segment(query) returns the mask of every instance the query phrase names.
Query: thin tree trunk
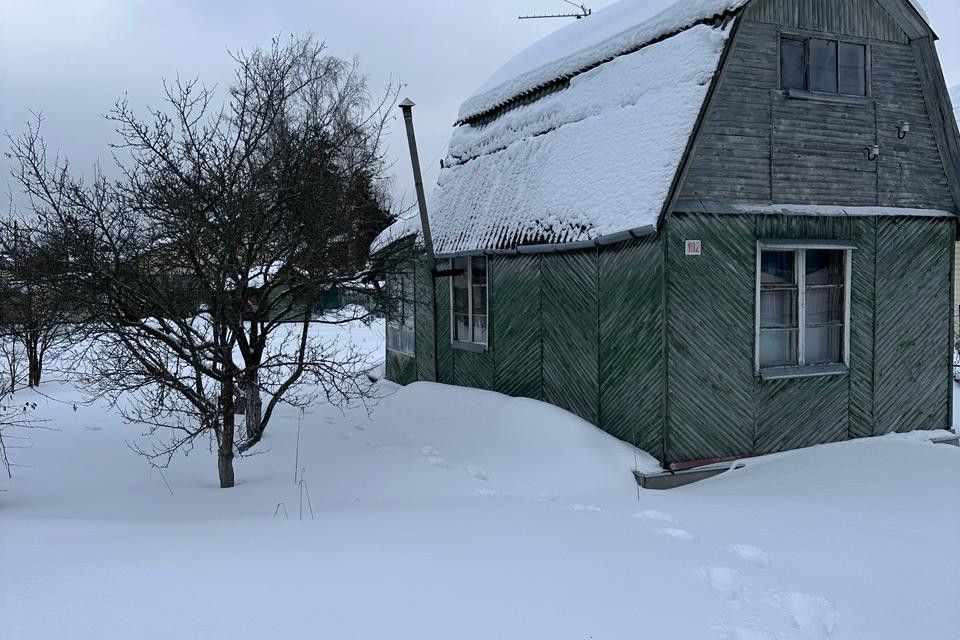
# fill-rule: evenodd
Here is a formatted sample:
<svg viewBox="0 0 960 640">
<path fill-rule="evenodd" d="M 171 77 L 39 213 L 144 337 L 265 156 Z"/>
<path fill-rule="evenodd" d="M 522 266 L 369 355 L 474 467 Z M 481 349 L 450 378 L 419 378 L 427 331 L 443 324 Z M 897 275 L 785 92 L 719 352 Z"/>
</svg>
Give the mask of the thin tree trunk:
<svg viewBox="0 0 960 640">
<path fill-rule="evenodd" d="M 33 335 L 27 333 L 27 343 L 26 347 L 28 358 L 28 386 L 32 388 L 38 386 L 40 378 L 38 351 L 37 345 Z"/>
<path fill-rule="evenodd" d="M 262 400 L 259 385 L 259 379 L 257 371 L 253 371 L 245 374 L 242 385 L 245 397 L 245 426 L 246 436 L 248 439 L 259 433 L 262 416 Z"/>
<path fill-rule="evenodd" d="M 218 443 L 218 464 L 220 488 L 231 488 L 235 485 L 233 464 L 234 454 L 235 420 L 234 407 L 234 382 L 232 376 L 228 376 L 222 386 L 220 402 L 222 427 Z"/>
</svg>

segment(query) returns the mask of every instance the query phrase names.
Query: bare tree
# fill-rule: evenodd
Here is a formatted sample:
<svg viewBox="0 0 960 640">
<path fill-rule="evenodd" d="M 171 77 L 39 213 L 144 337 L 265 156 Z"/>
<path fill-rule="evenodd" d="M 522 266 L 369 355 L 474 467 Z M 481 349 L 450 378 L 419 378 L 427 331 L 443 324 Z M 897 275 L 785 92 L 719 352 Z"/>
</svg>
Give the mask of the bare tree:
<svg viewBox="0 0 960 640">
<path fill-rule="evenodd" d="M 8 478 L 12 477 L 10 453 L 10 449 L 17 448 L 17 445 L 9 444 L 11 440 L 25 439 L 24 435 L 14 435 L 15 432 L 37 427 L 38 423 L 34 418 L 33 413 L 37 407 L 34 402 L 27 402 L 20 404 L 12 402 L 12 397 L 4 391 L 0 396 L 0 469 L 6 474 Z"/>
<path fill-rule="evenodd" d="M 19 377 L 24 368 L 20 361 L 25 361 L 26 384 L 31 388 L 40 385 L 47 356 L 55 356 L 71 343 L 75 314 L 71 312 L 68 296 L 63 295 L 59 280 L 65 264 L 61 239 L 52 236 L 32 237 L 30 232 L 13 220 L 0 225 L 0 337 L 0 356 L 4 359 L 10 383 L 10 392 L 16 391 L 20 382 Z"/>
<path fill-rule="evenodd" d="M 215 438 L 221 487 L 234 486 L 233 456 L 250 451 L 260 442 L 279 403 L 304 404 L 319 394 L 337 404 L 368 394 L 365 354 L 323 337 L 317 325 L 361 320 L 373 311 L 357 309 L 335 316 L 316 316 L 320 293 L 332 288 L 369 290 L 368 245 L 392 219 L 384 204 L 382 138 L 396 94 L 394 87 L 373 100 L 357 64 L 326 55 L 323 45 L 308 37 L 275 42 L 269 49 L 234 55 L 238 70 L 224 105 L 215 108 L 216 93 L 195 81 L 167 83 L 165 106 L 142 120 L 124 100 L 109 113 L 120 138 L 114 153 L 122 178 L 110 182 L 99 171 L 89 183 L 73 175 L 66 160 L 48 156 L 37 122 L 10 143 L 20 168 L 16 175 L 32 202 L 41 234 L 68 239 L 69 264 L 63 286 L 103 329 L 93 341 L 84 373 L 89 391 L 109 397 L 129 420 L 169 431 L 171 437 L 145 453 L 157 464 L 167 464 L 176 452 L 206 436 Z M 241 424 L 235 419 L 239 408 L 245 409 Z"/>
</svg>

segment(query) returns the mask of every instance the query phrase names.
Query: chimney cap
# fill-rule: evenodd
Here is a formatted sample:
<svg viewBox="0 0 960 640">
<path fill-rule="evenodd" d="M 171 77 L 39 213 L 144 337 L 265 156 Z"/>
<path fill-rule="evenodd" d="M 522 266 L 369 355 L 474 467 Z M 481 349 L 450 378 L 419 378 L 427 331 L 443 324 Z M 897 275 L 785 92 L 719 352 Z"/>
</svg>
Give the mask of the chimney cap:
<svg viewBox="0 0 960 640">
<path fill-rule="evenodd" d="M 398 106 L 403 109 L 412 108 L 416 104 L 408 97 L 401 101 Z"/>
</svg>

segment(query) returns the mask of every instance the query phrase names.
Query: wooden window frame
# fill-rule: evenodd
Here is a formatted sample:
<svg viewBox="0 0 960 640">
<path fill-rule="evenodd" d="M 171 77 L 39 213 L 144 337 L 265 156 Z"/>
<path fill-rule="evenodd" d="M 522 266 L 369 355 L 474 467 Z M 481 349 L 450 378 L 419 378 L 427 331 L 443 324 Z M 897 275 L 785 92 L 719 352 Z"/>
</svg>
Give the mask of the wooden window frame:
<svg viewBox="0 0 960 640">
<path fill-rule="evenodd" d="M 454 291 L 454 278 L 449 278 L 450 301 L 451 345 L 455 348 L 470 351 L 486 351 L 489 347 L 491 323 L 489 310 L 490 300 L 491 263 L 488 256 L 461 256 L 467 263 L 466 275 L 468 297 L 467 301 L 468 317 L 468 322 L 470 329 L 471 341 L 456 340 L 456 314 Z M 483 286 L 486 290 L 486 296 L 484 314 L 487 320 L 486 338 L 483 342 L 473 340 L 474 326 L 473 293 L 473 275 L 474 263 L 475 259 L 482 259 L 486 261 L 486 282 Z"/>
<path fill-rule="evenodd" d="M 850 328 L 852 261 L 852 253 L 857 247 L 845 242 L 788 240 L 762 240 L 757 243 L 755 283 L 755 325 L 754 356 L 755 374 L 767 379 L 844 374 L 848 372 L 850 363 Z M 806 250 L 819 250 L 844 251 L 844 283 L 842 356 L 841 362 L 809 365 L 805 363 L 806 301 Z M 797 310 L 798 314 L 797 331 L 797 365 L 762 367 L 760 363 L 762 251 L 792 251 L 796 253 L 795 265 L 797 281 Z"/>
<path fill-rule="evenodd" d="M 858 101 L 872 98 L 872 46 L 870 41 L 860 38 L 849 36 L 841 36 L 827 33 L 780 31 L 777 46 L 777 80 L 778 88 L 789 96 L 800 97 L 834 98 L 846 101 Z M 811 75 L 810 42 L 813 39 L 836 42 L 837 56 L 837 92 L 824 92 L 811 90 Z M 840 57 L 839 53 L 841 44 L 863 45 L 864 49 L 865 61 L 864 59 L 865 89 L 864 94 L 848 94 L 839 92 L 840 82 Z M 783 88 L 782 59 L 782 40 L 790 40 L 804 42 L 804 83 L 806 87 L 802 90 Z"/>
</svg>

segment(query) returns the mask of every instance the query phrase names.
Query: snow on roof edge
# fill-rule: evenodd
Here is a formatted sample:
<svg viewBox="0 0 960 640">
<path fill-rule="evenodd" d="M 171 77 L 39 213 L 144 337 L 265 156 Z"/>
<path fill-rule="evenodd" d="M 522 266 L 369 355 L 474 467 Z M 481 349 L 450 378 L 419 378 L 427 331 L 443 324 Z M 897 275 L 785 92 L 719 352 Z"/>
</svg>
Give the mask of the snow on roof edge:
<svg viewBox="0 0 960 640">
<path fill-rule="evenodd" d="M 752 0 L 682 0 L 651 16 L 647 15 L 645 3 L 634 0 L 622 0 L 594 13 L 591 17 L 574 23 L 549 35 L 532 45 L 509 61 L 489 78 L 477 91 L 462 104 L 458 116 L 458 121 L 462 122 L 495 109 L 515 98 L 557 80 L 575 75 L 593 66 L 642 47 L 664 37 L 674 35 L 699 23 L 740 9 Z"/>
<path fill-rule="evenodd" d="M 422 231 L 418 213 L 399 218 L 385 229 L 378 234 L 369 247 L 370 254 L 375 254 L 385 249 L 393 244 L 411 236 L 415 236 L 415 243 L 422 243 Z"/>
</svg>

